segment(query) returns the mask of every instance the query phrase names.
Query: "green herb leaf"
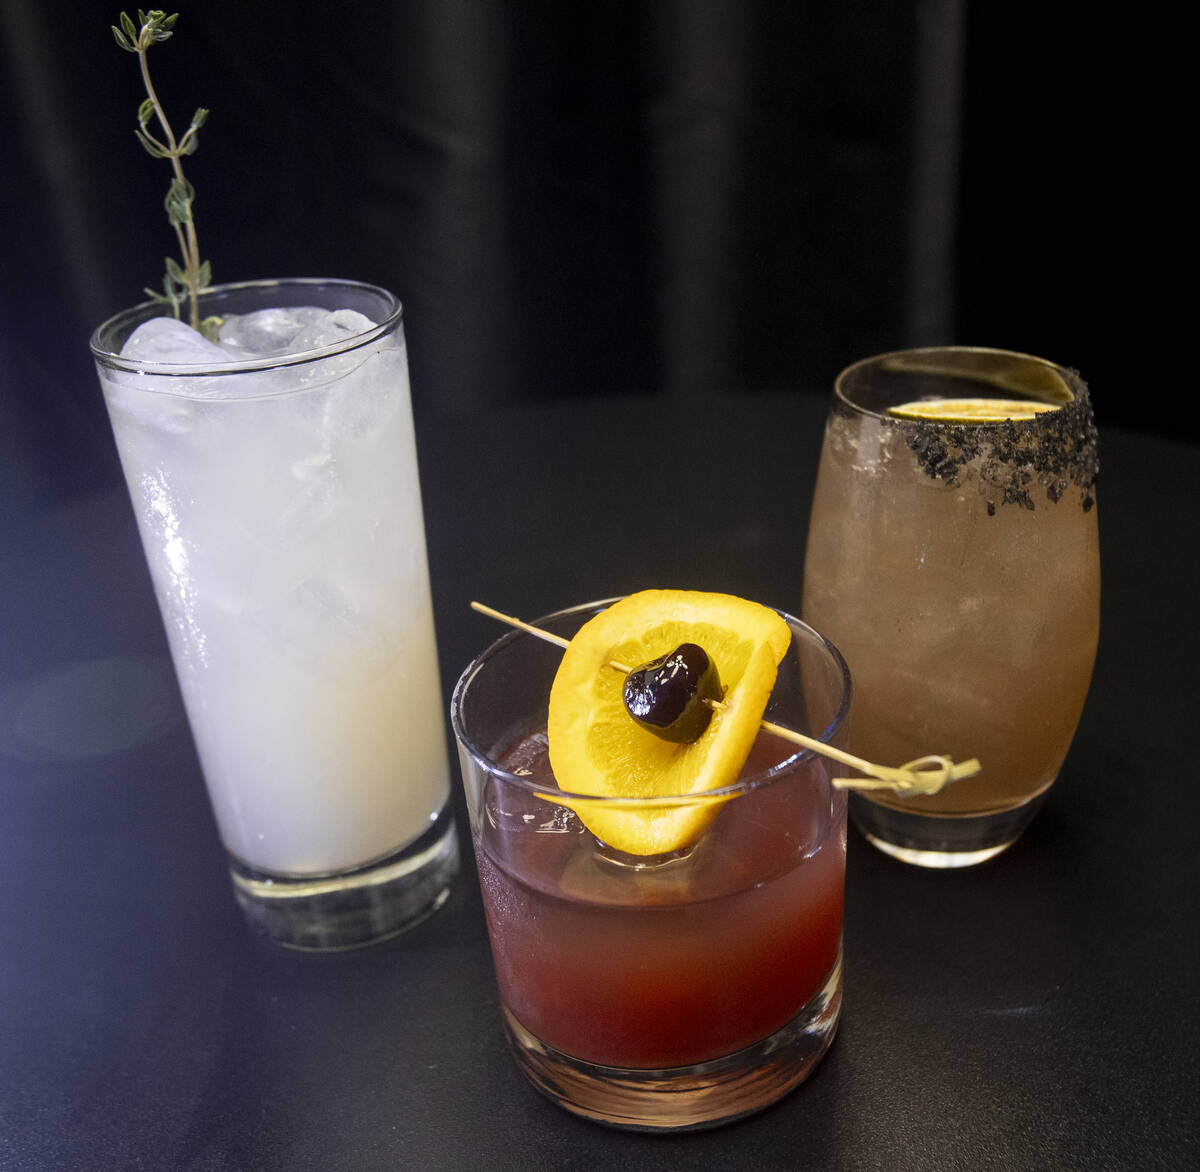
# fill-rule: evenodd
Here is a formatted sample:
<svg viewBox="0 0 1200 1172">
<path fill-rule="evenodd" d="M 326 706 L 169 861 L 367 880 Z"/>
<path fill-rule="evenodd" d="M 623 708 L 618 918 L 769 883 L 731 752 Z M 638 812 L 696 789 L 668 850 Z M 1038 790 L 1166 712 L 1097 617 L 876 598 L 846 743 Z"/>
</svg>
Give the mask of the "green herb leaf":
<svg viewBox="0 0 1200 1172">
<path fill-rule="evenodd" d="M 154 42 L 159 43 L 168 39 L 172 34 L 171 30 L 178 18 L 178 14 L 174 14 L 168 17 L 160 10 L 152 10 L 143 21 L 143 25 L 148 28 L 149 34 Z M 139 19 L 144 15 L 139 11 Z"/>
<path fill-rule="evenodd" d="M 194 195 L 194 190 L 191 184 L 185 180 L 175 179 L 169 188 L 164 203 L 170 223 L 176 228 L 191 222 L 191 205 Z"/>
<path fill-rule="evenodd" d="M 159 293 L 147 287 L 144 291 L 153 302 L 170 306 L 174 317 L 178 319 L 180 315 L 179 311 L 182 300 L 182 290 L 178 289 L 168 275 L 164 279 L 164 293 Z"/>
<path fill-rule="evenodd" d="M 136 136 L 148 153 L 155 158 L 171 158 L 170 152 L 144 131 L 140 129 L 135 131 Z"/>
</svg>

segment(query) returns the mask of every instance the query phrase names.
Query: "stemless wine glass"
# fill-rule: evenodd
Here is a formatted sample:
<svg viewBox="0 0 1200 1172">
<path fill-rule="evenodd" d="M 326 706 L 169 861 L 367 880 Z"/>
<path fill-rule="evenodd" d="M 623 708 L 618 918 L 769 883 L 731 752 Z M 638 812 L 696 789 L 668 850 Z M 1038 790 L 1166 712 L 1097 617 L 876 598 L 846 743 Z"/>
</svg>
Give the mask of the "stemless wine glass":
<svg viewBox="0 0 1200 1172">
<path fill-rule="evenodd" d="M 930 752 L 981 759 L 983 771 L 932 796 L 904 797 L 888 792 L 851 795 L 851 816 L 872 843 L 895 857 L 932 868 L 971 865 L 993 857 L 1017 839 L 1039 809 L 1066 756 L 1083 707 L 1095 657 L 1099 624 L 1099 562 L 1096 506 L 1097 436 L 1086 386 L 1077 374 L 1034 357 L 996 350 L 950 347 L 887 354 L 851 365 L 836 381 L 821 457 L 806 556 L 803 616 L 837 643 L 854 673 L 855 705 L 849 738 L 851 751 L 872 761 L 900 763 Z M 1006 411 L 980 399 L 1034 403 L 1030 418 L 987 418 Z M 925 405 L 907 413 L 901 418 L 895 409 L 916 402 Z"/>
<path fill-rule="evenodd" d="M 763 1108 L 805 1079 L 832 1041 L 841 1006 L 841 949 L 846 813 L 845 793 L 831 783 L 842 767 L 763 732 L 739 780 L 724 789 L 684 797 L 602 798 L 560 792 L 549 766 L 546 734 L 548 698 L 562 652 L 521 630 L 502 637 L 467 668 L 454 691 L 452 712 L 505 1026 L 519 1067 L 540 1091 L 572 1112 L 609 1124 L 640 1130 L 677 1130 L 711 1126 Z M 801 622 L 784 615 L 793 633 L 766 713 L 771 719 L 837 746 L 850 700 L 850 677 L 836 648 Z M 627 808 L 630 802 L 647 811 L 722 803 L 697 843 L 666 855 L 633 857 L 612 849 L 587 829 L 575 810 Z M 608 603 L 593 603 L 541 619 L 538 625 L 565 639 Z"/>
</svg>

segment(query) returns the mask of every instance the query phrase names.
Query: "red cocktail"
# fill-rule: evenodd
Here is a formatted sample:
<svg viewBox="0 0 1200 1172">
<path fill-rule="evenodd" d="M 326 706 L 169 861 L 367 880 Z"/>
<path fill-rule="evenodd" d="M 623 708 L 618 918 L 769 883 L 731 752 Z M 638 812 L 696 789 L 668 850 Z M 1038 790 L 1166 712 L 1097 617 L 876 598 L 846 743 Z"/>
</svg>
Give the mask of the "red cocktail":
<svg viewBox="0 0 1200 1172">
<path fill-rule="evenodd" d="M 572 808 L 557 801 L 545 738 L 546 703 L 559 652 L 528 635 L 511 634 L 498 642 L 463 674 L 452 707 L 472 821 L 473 839 L 507 1029 L 520 1065 L 538 1087 L 569 1109 L 606 1122 L 646 1129 L 706 1126 L 759 1109 L 802 1081 L 832 1039 L 842 998 L 840 954 L 845 853 L 845 796 L 830 784 L 836 765 L 762 732 L 736 785 L 694 798 L 649 799 L 647 804 L 726 800 L 696 843 L 662 856 L 627 855 L 600 842 Z M 793 637 L 768 708 L 769 719 L 836 743 L 849 700 L 849 681 L 837 650 L 800 623 L 789 619 Z M 541 622 L 567 636 L 598 608 L 591 605 Z"/>
</svg>

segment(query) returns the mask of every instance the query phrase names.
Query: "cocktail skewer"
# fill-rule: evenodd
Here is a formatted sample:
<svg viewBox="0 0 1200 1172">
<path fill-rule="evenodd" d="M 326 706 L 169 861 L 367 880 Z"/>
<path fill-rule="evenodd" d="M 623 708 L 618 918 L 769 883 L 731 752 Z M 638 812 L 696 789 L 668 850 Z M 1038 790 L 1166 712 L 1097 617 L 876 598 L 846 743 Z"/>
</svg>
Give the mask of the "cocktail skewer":
<svg viewBox="0 0 1200 1172">
<path fill-rule="evenodd" d="M 977 774 L 981 768 L 980 762 L 975 758 L 956 764 L 948 757 L 941 755 L 927 755 L 899 767 L 880 766 L 818 740 L 764 719 L 760 727 L 774 735 L 850 767 L 867 776 L 859 778 L 835 778 L 832 783 L 836 788 L 867 790 L 892 789 L 903 795 L 938 793 L 946 784 Z M 570 644 L 568 640 L 473 600 L 470 605 L 474 610 L 565 649 Z M 609 666 L 625 674 L 635 669 L 610 660 Z M 719 701 L 704 701 L 716 710 L 722 706 Z"/>
</svg>

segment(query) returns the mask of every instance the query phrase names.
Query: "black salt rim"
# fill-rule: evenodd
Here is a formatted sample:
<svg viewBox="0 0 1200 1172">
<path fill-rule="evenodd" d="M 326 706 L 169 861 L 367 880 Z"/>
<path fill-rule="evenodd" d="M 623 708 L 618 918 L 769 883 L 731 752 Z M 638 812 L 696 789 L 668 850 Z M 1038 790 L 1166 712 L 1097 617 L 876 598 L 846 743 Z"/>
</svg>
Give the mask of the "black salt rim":
<svg viewBox="0 0 1200 1172">
<path fill-rule="evenodd" d="M 901 430 L 920 467 L 929 477 L 957 487 L 963 467 L 980 459 L 980 487 L 993 488 L 995 500 L 1030 510 L 1036 508 L 1029 489 L 1035 484 L 1042 486 L 1050 503 L 1058 503 L 1072 484 L 1080 490 L 1080 502 L 1085 513 L 1095 505 L 1094 488 L 1099 472 L 1098 435 L 1087 385 L 1076 371 L 1039 359 L 1035 360 L 1059 372 L 1072 390 L 1072 400 L 1053 411 L 1041 413 L 1030 419 L 988 423 L 959 423 L 930 420 L 908 420 L 867 409 L 847 397 L 843 385 L 844 370 L 835 383 L 833 415 L 848 418 L 868 415 L 888 427 Z M 893 355 L 883 355 L 853 366 L 881 361 Z"/>
</svg>

